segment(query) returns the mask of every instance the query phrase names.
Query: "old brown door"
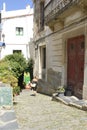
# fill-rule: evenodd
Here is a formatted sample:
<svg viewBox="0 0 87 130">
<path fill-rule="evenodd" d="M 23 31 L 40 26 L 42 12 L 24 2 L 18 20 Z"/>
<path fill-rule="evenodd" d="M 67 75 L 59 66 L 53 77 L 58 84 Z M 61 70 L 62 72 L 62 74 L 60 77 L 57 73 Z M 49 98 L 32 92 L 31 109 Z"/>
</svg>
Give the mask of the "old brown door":
<svg viewBox="0 0 87 130">
<path fill-rule="evenodd" d="M 67 82 L 68 88 L 70 88 L 73 92 L 74 95 L 80 98 L 82 98 L 83 83 L 84 77 L 84 48 L 85 50 L 84 43 L 84 36 L 82 36 L 84 35 L 68 39 L 67 46 Z"/>
</svg>

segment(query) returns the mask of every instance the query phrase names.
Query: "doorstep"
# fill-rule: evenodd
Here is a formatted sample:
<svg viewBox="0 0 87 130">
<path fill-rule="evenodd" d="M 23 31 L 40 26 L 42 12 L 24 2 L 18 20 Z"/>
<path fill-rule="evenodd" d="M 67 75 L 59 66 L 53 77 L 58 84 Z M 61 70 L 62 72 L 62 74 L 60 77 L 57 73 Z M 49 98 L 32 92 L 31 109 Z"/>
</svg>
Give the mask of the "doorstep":
<svg viewBox="0 0 87 130">
<path fill-rule="evenodd" d="M 69 106 L 75 107 L 79 109 L 87 111 L 87 100 L 82 100 L 84 99 L 80 100 L 76 97 L 74 96 L 59 96 L 54 93 L 52 96 L 52 100 L 54 101 L 58 101 L 63 103 Z"/>
</svg>

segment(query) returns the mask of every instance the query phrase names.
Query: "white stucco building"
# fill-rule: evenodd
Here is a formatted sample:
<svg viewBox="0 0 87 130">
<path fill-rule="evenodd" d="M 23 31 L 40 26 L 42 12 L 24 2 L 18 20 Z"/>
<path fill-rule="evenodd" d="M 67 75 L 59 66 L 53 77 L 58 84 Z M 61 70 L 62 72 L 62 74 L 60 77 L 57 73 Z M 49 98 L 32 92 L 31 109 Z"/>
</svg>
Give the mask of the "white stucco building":
<svg viewBox="0 0 87 130">
<path fill-rule="evenodd" d="M 30 40 L 33 36 L 33 9 L 31 9 L 29 5 L 25 8 L 27 9 L 20 10 L 8 11 L 6 11 L 5 2 L 3 5 L 3 9 L 1 11 L 1 40 L 3 43 L 4 41 L 6 45 L 5 49 L 2 49 L 1 54 L 1 59 L 5 56 L 9 54 L 13 54 L 16 51 L 21 51 L 26 59 L 30 57 L 29 50 L 29 44 Z"/>
</svg>

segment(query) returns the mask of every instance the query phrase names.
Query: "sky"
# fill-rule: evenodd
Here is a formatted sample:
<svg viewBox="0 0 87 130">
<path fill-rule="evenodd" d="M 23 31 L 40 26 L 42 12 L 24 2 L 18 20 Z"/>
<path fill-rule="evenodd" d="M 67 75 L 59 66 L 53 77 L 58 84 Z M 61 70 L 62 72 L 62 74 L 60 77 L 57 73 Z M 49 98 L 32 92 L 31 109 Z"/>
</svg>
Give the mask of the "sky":
<svg viewBox="0 0 87 130">
<path fill-rule="evenodd" d="M 27 5 L 30 5 L 30 7 L 33 7 L 33 3 L 32 0 L 0 0 L 0 10 L 2 10 L 3 4 L 4 2 L 6 5 L 6 11 L 10 11 L 15 10 L 25 9 Z"/>
</svg>

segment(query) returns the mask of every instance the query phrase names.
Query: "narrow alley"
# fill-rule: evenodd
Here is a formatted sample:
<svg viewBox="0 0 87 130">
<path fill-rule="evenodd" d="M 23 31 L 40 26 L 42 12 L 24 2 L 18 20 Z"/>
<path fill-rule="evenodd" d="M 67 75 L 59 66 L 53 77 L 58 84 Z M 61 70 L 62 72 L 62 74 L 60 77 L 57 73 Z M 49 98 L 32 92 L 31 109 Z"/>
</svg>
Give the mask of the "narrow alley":
<svg viewBox="0 0 87 130">
<path fill-rule="evenodd" d="M 16 96 L 14 100 L 15 100 L 15 102 L 14 109 L 16 114 L 17 120 L 19 127 L 20 130 L 87 130 L 87 111 L 83 111 L 76 108 L 67 106 L 59 102 L 52 101 L 52 97 L 48 96 L 39 93 L 38 92 L 36 96 L 32 96 L 32 91 L 25 89 L 19 94 L 21 95 Z"/>
</svg>

